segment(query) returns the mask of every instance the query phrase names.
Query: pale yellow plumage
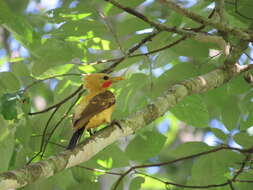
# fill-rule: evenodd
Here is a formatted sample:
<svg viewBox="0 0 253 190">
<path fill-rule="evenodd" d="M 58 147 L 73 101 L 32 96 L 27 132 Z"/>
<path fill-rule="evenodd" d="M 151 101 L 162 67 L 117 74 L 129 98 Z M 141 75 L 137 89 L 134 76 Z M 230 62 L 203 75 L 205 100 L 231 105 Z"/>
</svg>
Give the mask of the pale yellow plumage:
<svg viewBox="0 0 253 190">
<path fill-rule="evenodd" d="M 73 115 L 73 127 L 75 131 L 73 135 L 69 144 L 68 148 L 71 149 L 75 146 L 79 137 L 80 137 L 84 130 L 97 127 L 102 124 L 109 123 L 111 122 L 111 116 L 114 110 L 115 99 L 114 94 L 107 90 L 112 84 L 112 83 L 123 79 L 122 77 L 111 77 L 107 74 L 101 73 L 95 73 L 97 74 L 92 74 L 84 76 L 84 87 L 88 90 L 88 94 L 81 99 L 80 103 L 76 106 L 75 111 Z"/>
</svg>

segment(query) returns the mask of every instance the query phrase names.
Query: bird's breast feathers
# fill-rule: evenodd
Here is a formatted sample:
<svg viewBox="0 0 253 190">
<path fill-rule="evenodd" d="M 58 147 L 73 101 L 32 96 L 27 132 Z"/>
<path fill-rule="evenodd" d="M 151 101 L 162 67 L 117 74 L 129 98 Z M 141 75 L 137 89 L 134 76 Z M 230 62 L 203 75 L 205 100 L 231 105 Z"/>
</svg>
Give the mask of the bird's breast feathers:
<svg viewBox="0 0 253 190">
<path fill-rule="evenodd" d="M 89 94 L 83 98 L 77 106 L 75 110 L 75 112 L 73 116 L 73 126 L 76 130 L 85 126 L 85 129 L 93 128 L 98 126 L 104 123 L 110 123 L 111 121 L 111 115 L 114 110 L 115 98 L 114 94 L 113 93 L 109 91 L 105 91 L 94 96 L 89 95 Z"/>
</svg>

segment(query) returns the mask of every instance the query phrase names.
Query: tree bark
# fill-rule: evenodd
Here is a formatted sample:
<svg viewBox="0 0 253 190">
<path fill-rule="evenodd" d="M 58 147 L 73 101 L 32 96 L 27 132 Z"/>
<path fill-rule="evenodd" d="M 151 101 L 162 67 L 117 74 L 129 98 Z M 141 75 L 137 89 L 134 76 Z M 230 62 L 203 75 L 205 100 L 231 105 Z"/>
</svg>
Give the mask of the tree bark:
<svg viewBox="0 0 253 190">
<path fill-rule="evenodd" d="M 146 126 L 157 118 L 161 116 L 185 97 L 194 94 L 203 92 L 220 86 L 227 82 L 237 75 L 245 71 L 250 69 L 250 66 L 240 66 L 236 64 L 228 70 L 222 69 L 222 68 L 214 70 L 206 74 L 190 79 L 186 80 L 171 87 L 165 92 L 163 96 L 158 97 L 153 103 L 147 105 L 142 109 L 132 114 L 127 118 L 118 122 L 123 127 L 123 131 L 115 125 L 105 128 L 97 133 L 93 136 L 77 147 L 72 151 L 67 150 L 62 152 L 55 156 L 49 157 L 49 158 L 13 171 L 8 171 L 0 174 L 0 190 L 19 188 L 42 179 L 48 178 L 56 173 L 68 168 L 72 167 L 89 160 L 100 151 L 109 145 L 121 138 L 132 134 L 141 128 Z"/>
</svg>

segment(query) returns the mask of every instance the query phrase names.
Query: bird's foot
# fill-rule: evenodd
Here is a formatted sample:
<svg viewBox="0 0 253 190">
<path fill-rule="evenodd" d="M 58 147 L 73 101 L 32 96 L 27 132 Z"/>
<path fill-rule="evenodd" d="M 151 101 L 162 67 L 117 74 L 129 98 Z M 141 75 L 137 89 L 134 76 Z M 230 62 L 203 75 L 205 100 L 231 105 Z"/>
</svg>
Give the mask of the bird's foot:
<svg viewBox="0 0 253 190">
<path fill-rule="evenodd" d="M 93 136 L 97 131 L 93 129 L 89 129 L 87 130 L 90 136 Z"/>
<path fill-rule="evenodd" d="M 110 123 L 109 127 L 110 126 L 116 125 L 122 132 L 124 132 L 124 131 L 122 127 L 118 121 L 114 120 Z"/>
<path fill-rule="evenodd" d="M 89 129 L 87 130 L 89 134 L 91 139 L 94 141 L 96 141 L 96 139 L 94 135 L 94 134 L 98 132 L 98 131 L 93 129 Z"/>
</svg>

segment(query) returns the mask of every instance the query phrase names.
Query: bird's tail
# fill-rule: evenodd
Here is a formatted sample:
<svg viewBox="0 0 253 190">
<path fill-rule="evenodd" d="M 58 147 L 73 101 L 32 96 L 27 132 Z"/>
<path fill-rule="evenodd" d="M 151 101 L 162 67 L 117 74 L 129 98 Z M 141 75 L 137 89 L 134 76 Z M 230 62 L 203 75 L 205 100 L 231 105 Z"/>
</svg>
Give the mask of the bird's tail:
<svg viewBox="0 0 253 190">
<path fill-rule="evenodd" d="M 71 149 L 70 150 L 74 149 L 78 141 L 78 140 L 82 135 L 84 131 L 84 127 L 81 128 L 74 132 L 74 134 L 73 134 L 69 143 L 67 147 L 67 149 Z"/>
</svg>

